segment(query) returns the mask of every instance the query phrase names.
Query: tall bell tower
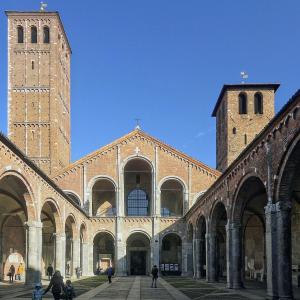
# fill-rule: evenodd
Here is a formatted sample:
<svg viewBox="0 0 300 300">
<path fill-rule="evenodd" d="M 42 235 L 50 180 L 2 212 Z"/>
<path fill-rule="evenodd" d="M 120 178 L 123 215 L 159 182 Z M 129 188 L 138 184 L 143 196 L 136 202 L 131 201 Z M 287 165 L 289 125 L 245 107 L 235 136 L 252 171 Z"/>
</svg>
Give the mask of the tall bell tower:
<svg viewBox="0 0 300 300">
<path fill-rule="evenodd" d="M 222 172 L 231 164 L 246 147 L 261 131 L 270 121 L 274 116 L 274 103 L 275 93 L 280 84 L 252 84 L 245 83 L 241 84 L 224 85 L 218 98 L 217 102 L 211 116 L 216 117 L 216 127 L 217 169 Z"/>
<path fill-rule="evenodd" d="M 70 151 L 71 147 L 70 136 L 70 61 L 71 49 L 58 12 L 27 12 L 7 11 L 8 23 L 8 136 L 24 153 L 49 175 L 53 175 L 60 169 L 68 165 L 70 161 Z"/>
</svg>

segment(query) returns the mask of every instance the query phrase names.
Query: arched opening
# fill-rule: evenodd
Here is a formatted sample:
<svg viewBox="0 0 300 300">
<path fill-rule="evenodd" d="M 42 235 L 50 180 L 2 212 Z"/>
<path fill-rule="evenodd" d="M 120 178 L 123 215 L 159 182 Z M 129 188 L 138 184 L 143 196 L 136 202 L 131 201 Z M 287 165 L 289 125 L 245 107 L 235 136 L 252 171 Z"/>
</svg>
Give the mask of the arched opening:
<svg viewBox="0 0 300 300">
<path fill-rule="evenodd" d="M 37 27 L 35 26 L 31 26 L 31 43 L 37 43 Z"/>
<path fill-rule="evenodd" d="M 198 252 L 197 269 L 198 275 L 197 273 L 197 278 L 205 278 L 206 276 L 206 222 L 204 216 L 201 216 L 197 221 L 197 231 L 196 229 L 198 244 Z"/>
<path fill-rule="evenodd" d="M 94 237 L 93 256 L 93 261 L 94 273 L 98 275 L 106 272 L 108 268 L 108 267 L 112 266 L 112 268 L 115 268 L 115 264 L 114 260 L 115 254 L 115 242 L 113 237 L 110 233 L 104 232 L 100 232 Z"/>
<path fill-rule="evenodd" d="M 73 263 L 74 259 L 73 254 L 74 250 L 73 249 L 73 242 L 76 228 L 75 223 L 73 216 L 68 216 L 68 217 L 65 223 L 65 234 L 66 240 L 65 259 L 65 270 L 66 276 L 72 277 L 74 268 Z"/>
<path fill-rule="evenodd" d="M 144 160 L 139 158 L 130 160 L 126 165 L 124 169 L 124 189 L 126 206 L 126 212 L 125 212 L 127 216 L 151 216 L 152 182 L 152 169 L 150 164 Z"/>
<path fill-rule="evenodd" d="M 167 217 L 172 216 L 182 216 L 183 212 L 183 187 L 181 183 L 177 180 L 171 179 L 164 182 L 161 187 L 161 216 Z"/>
<path fill-rule="evenodd" d="M 226 248 L 226 233 L 227 217 L 227 213 L 224 205 L 222 202 L 218 202 L 214 208 L 211 220 L 212 220 L 211 228 L 210 243 L 209 248 L 210 246 L 210 260 L 211 260 L 210 264 L 209 277 L 208 279 L 212 281 L 218 281 L 221 279 L 226 278 L 227 273 Z"/>
<path fill-rule="evenodd" d="M 44 26 L 43 29 L 43 42 L 46 43 L 50 43 L 50 30 L 48 26 Z"/>
<path fill-rule="evenodd" d="M 186 271 L 188 275 L 193 276 L 194 274 L 194 251 L 193 247 L 194 231 L 193 225 L 190 223 L 189 225 L 188 223 L 187 234 L 186 248 L 187 258 L 187 269 Z"/>
<path fill-rule="evenodd" d="M 300 294 L 300 290 L 298 286 L 298 277 L 300 274 L 300 225 L 300 139 L 298 136 L 288 152 L 288 156 L 284 165 L 280 182 L 279 183 L 279 193 L 278 198 L 281 202 L 277 203 L 278 206 L 278 224 L 280 224 L 277 229 L 278 249 L 280 252 L 280 259 L 278 259 L 278 285 L 279 295 L 289 296 L 292 300 L 293 294 L 298 295 Z"/>
<path fill-rule="evenodd" d="M 6 281 L 9 279 L 7 275 L 11 265 L 13 265 L 17 274 L 19 269 L 20 277 L 17 278 L 21 281 L 25 281 L 26 259 L 26 252 L 27 246 L 25 222 L 27 222 L 28 218 L 26 204 L 27 198 L 29 195 L 28 190 L 22 180 L 15 176 L 11 175 L 8 175 L 0 180 L 0 226 L 1 230 L 0 249 L 0 271 L 1 279 Z"/>
<path fill-rule="evenodd" d="M 182 242 L 181 237 L 174 233 L 169 233 L 163 237 L 161 245 L 160 261 L 160 265 L 161 273 L 164 275 L 181 275 L 182 271 Z"/>
<path fill-rule="evenodd" d="M 127 262 L 128 270 L 127 268 L 128 275 L 145 275 L 149 274 L 150 270 L 150 242 L 149 237 L 142 233 L 138 232 L 131 234 L 127 240 L 127 246 L 126 250 L 127 256 Z"/>
<path fill-rule="evenodd" d="M 111 181 L 107 179 L 98 179 L 93 186 L 92 191 L 92 212 L 93 216 L 102 217 L 115 216 L 116 214 L 116 194 L 115 187 L 112 181 Z"/>
<path fill-rule="evenodd" d="M 248 107 L 246 106 L 248 106 L 247 99 L 247 95 L 244 93 L 240 93 L 238 98 L 239 102 L 239 114 L 247 114 Z"/>
<path fill-rule="evenodd" d="M 79 197 L 74 193 L 70 191 L 64 191 L 67 196 L 75 203 L 80 206 L 81 206 L 81 201 Z"/>
<path fill-rule="evenodd" d="M 54 221 L 58 219 L 58 212 L 55 206 L 52 202 L 48 201 L 43 205 L 41 212 L 42 232 L 42 275 L 45 276 L 47 275 L 47 269 L 50 264 L 55 270 L 56 266 L 56 240 L 55 238 L 57 230 L 56 221 Z"/>
<path fill-rule="evenodd" d="M 18 43 L 24 43 L 24 30 L 22 26 L 18 26 L 17 29 L 17 39 Z"/>
<path fill-rule="evenodd" d="M 237 241 L 233 246 L 238 247 L 242 247 L 241 265 L 243 271 L 241 275 L 243 284 L 244 286 L 249 287 L 252 285 L 248 280 L 253 280 L 258 281 L 257 288 L 265 288 L 266 274 L 265 247 L 265 211 L 264 209 L 267 204 L 267 195 L 265 187 L 262 181 L 258 177 L 252 176 L 247 178 L 240 188 L 236 200 L 234 216 L 234 221 L 240 223 L 242 229 L 241 236 L 242 242 Z"/>
<path fill-rule="evenodd" d="M 255 93 L 254 98 L 254 110 L 255 114 L 263 114 L 263 97 L 261 93 Z"/>
</svg>

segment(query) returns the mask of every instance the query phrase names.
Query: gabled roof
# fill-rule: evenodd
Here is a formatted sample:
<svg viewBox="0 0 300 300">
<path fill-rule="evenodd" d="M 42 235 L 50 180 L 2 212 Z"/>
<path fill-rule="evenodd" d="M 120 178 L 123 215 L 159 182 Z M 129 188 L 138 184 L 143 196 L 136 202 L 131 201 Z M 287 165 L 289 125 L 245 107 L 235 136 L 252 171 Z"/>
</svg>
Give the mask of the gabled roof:
<svg viewBox="0 0 300 300">
<path fill-rule="evenodd" d="M 224 84 L 222 88 L 218 98 L 216 104 L 212 113 L 212 117 L 215 117 L 219 106 L 223 98 L 224 94 L 227 90 L 242 89 L 240 90 L 257 88 L 259 89 L 264 88 L 273 89 L 275 93 L 281 84 L 275 83 L 243 83 L 241 84 Z"/>
<path fill-rule="evenodd" d="M 161 147 L 164 148 L 195 165 L 205 170 L 216 177 L 220 176 L 221 174 L 220 172 L 189 156 L 178 150 L 159 140 L 139 129 L 136 129 L 107 145 L 102 147 L 95 151 L 72 163 L 68 166 L 61 170 L 53 176 L 54 178 L 58 176 L 91 159 L 103 152 L 108 150 L 119 144 L 120 144 L 124 141 L 129 139 L 135 136 L 140 136 L 151 141 Z"/>
</svg>

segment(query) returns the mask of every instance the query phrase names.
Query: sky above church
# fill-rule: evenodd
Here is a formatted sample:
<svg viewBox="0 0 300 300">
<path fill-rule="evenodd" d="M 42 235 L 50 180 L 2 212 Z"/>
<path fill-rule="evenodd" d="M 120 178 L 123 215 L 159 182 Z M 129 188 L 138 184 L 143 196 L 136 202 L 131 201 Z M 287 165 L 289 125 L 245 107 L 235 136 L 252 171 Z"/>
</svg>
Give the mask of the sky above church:
<svg viewBox="0 0 300 300">
<path fill-rule="evenodd" d="M 76 160 L 134 129 L 136 117 L 141 119 L 142 130 L 210 166 L 215 168 L 215 119 L 210 116 L 223 84 L 241 83 L 240 72 L 245 70 L 249 75 L 248 83 L 280 82 L 281 86 L 276 95 L 276 113 L 300 86 L 300 50 L 299 28 L 300 0 L 243 0 L 230 0 L 226 1 L 214 0 L 150 0 L 85 0 L 49 0 L 47 11 L 59 11 L 73 51 L 71 65 L 71 118 L 72 160 Z M 39 9 L 40 1 L 26 0 L 0 0 L 0 33 L 0 130 L 7 134 L 7 22 L 4 10 L 30 11 Z"/>
</svg>

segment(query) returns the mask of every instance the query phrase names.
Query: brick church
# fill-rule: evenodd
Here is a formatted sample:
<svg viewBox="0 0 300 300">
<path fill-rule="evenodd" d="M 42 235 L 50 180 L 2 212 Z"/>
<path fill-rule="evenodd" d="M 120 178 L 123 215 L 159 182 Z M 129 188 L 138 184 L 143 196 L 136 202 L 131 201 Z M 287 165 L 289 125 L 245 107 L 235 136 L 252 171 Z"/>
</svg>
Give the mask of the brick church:
<svg viewBox="0 0 300 300">
<path fill-rule="evenodd" d="M 148 275 L 153 264 L 159 265 L 161 274 L 188 276 L 214 281 L 224 278 L 229 288 L 245 288 L 247 280 L 258 279 L 265 283 L 267 293 L 276 299 L 284 296 L 287 300 L 293 298 L 293 281 L 300 268 L 300 249 L 297 243 L 300 237 L 300 221 L 298 215 L 300 208 L 300 131 L 300 96 L 297 92 L 276 116 L 274 110 L 275 93 L 280 84 L 268 83 L 224 85 L 217 100 L 212 116 L 216 118 L 217 170 L 207 166 L 137 128 L 126 135 L 98 149 L 75 162 L 71 162 L 70 94 L 71 76 L 71 47 L 58 12 L 25 12 L 7 11 L 8 21 L 8 137 L 0 135 L 0 195 L 1 255 L 0 276 L 4 280 L 10 265 L 24 263 L 26 269 L 24 280 L 28 283 L 36 282 L 45 275 L 46 269 L 50 263 L 65 276 L 73 277 L 78 266 L 86 277 L 104 271 L 111 265 L 118 276 Z"/>
</svg>

